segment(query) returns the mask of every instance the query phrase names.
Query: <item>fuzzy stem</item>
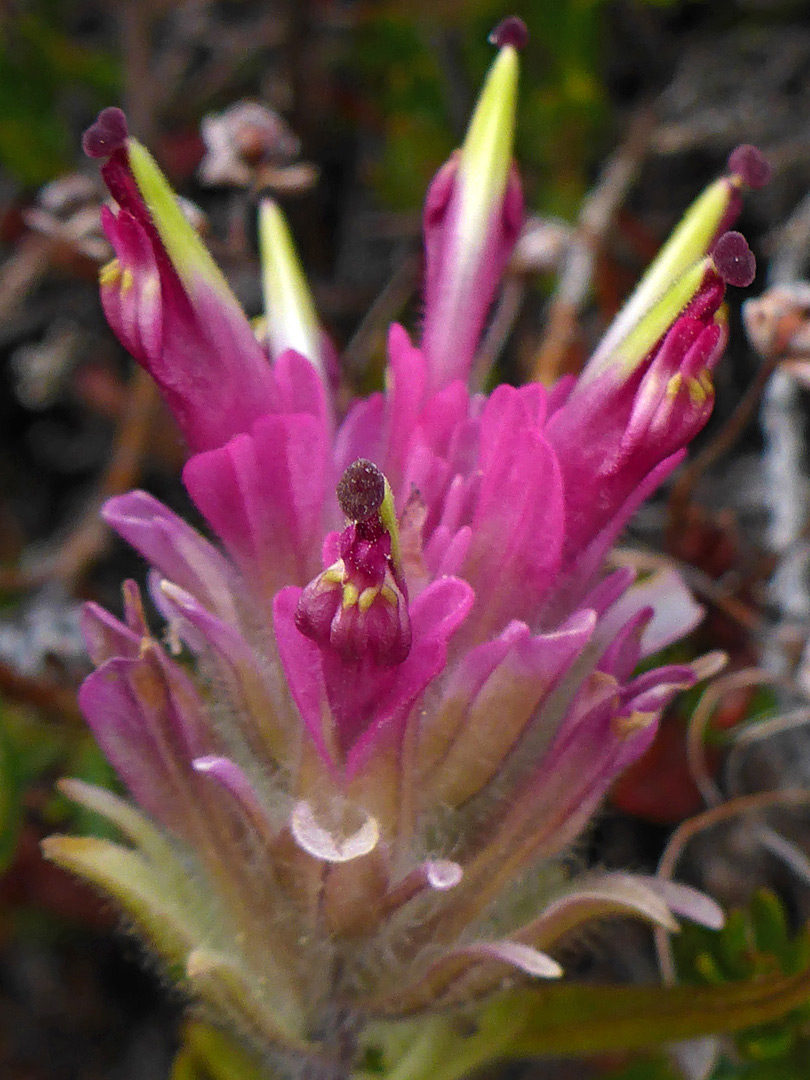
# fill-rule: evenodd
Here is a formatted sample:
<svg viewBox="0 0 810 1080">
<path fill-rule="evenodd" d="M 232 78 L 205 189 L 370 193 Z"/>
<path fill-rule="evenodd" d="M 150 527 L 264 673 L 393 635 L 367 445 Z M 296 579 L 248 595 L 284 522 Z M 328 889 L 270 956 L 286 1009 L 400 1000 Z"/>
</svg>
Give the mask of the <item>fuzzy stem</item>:
<svg viewBox="0 0 810 1080">
<path fill-rule="evenodd" d="M 338 958 L 331 967 L 329 975 L 329 993 L 319 1026 L 318 1036 L 324 1052 L 321 1060 L 306 1062 L 300 1075 L 300 1080 L 351 1080 L 356 1064 L 359 1035 L 362 1023 L 359 1017 L 344 1006 L 335 1004 L 345 998 L 344 974 L 342 962 Z"/>
<path fill-rule="evenodd" d="M 322 1061 L 305 1063 L 301 1072 L 299 1080 L 351 1080 L 354 1070 L 357 1048 L 357 1025 L 353 1018 L 345 1011 L 338 1014 L 330 1028 L 324 1042 L 327 1053 Z"/>
</svg>

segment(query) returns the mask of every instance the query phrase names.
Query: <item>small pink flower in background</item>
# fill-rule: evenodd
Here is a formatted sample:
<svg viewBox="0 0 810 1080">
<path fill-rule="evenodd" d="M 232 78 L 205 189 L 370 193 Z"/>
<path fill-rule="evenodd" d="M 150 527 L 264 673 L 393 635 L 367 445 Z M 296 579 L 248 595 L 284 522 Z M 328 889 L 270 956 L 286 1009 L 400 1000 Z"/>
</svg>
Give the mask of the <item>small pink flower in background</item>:
<svg viewBox="0 0 810 1080">
<path fill-rule="evenodd" d="M 330 354 L 278 208 L 266 203 L 261 214 L 267 332 L 260 341 L 146 150 L 128 135 L 123 113 L 106 109 L 84 138 L 118 207 L 104 212 L 104 228 L 118 256 L 100 275 L 104 311 L 121 341 L 159 384 L 191 449 L 182 479 L 217 543 L 208 540 L 143 491 L 108 501 L 104 519 L 151 563 L 149 590 L 169 629 L 169 652 L 152 636 L 134 583 L 125 584 L 123 622 L 90 604 L 84 630 L 96 669 L 81 689 L 80 706 L 140 810 L 100 789 L 68 780 L 67 793 L 113 820 L 128 843 L 58 837 L 47 842 L 48 855 L 115 895 L 191 994 L 260 1046 L 302 1056 L 352 1037 L 367 1019 L 401 1017 L 486 994 L 512 975 L 559 977 L 558 945 L 585 920 L 632 913 L 672 929 L 674 913 L 718 925 L 723 916 L 712 902 L 685 887 L 614 873 L 571 874 L 567 855 L 615 777 L 650 745 L 661 711 L 677 692 L 717 669 L 719 657 L 636 672 L 638 665 L 692 628 L 702 613 L 673 572 L 634 581 L 631 569 L 604 571 L 609 549 L 637 507 L 674 471 L 713 407 L 712 371 L 726 341 L 721 306 L 726 284 L 745 285 L 753 278 L 753 258 L 740 234 L 724 232 L 745 184 L 757 185 L 761 158 L 747 147 L 692 208 L 579 378 L 473 394 L 466 386 L 487 312 L 520 231 L 523 201 L 511 150 L 522 25 L 512 19 L 495 34 L 499 49 L 462 148 L 433 181 L 425 208 L 425 330 L 418 346 L 400 325 L 390 330 L 385 389 L 340 414 L 331 389 Z"/>
<path fill-rule="evenodd" d="M 275 111 L 257 102 L 246 100 L 235 103 L 221 112 L 206 115 L 201 122 L 200 131 L 205 147 L 205 154 L 199 166 L 199 180 L 207 186 L 251 187 L 290 192 L 300 192 L 311 188 L 317 179 L 317 172 L 311 164 L 297 160 L 300 153 L 300 141 L 283 118 Z"/>
</svg>

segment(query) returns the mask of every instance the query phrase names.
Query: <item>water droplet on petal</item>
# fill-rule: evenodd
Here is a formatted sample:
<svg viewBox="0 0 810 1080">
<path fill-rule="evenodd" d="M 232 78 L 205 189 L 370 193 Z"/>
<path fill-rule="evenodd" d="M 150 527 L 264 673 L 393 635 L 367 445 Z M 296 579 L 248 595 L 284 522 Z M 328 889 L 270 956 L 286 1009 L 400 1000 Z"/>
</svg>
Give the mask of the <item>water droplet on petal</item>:
<svg viewBox="0 0 810 1080">
<path fill-rule="evenodd" d="M 314 857 L 330 863 L 344 863 L 368 854 L 375 848 L 379 840 L 379 827 L 377 821 L 369 815 L 356 831 L 348 835 L 340 835 L 317 821 L 311 803 L 306 800 L 300 800 L 295 806 L 290 817 L 290 827 L 294 838 L 300 847 Z"/>
<path fill-rule="evenodd" d="M 439 891 L 449 890 L 461 882 L 463 875 L 462 867 L 456 862 L 449 860 L 430 860 L 424 864 L 425 877 L 432 888 Z"/>
</svg>

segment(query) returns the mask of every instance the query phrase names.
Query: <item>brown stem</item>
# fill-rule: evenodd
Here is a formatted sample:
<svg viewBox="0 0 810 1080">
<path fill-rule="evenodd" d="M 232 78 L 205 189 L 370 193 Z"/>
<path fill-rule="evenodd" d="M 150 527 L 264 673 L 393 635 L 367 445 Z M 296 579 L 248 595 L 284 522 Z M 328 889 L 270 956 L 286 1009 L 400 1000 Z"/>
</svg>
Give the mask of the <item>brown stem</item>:
<svg viewBox="0 0 810 1080">
<path fill-rule="evenodd" d="M 74 688 L 48 685 L 39 679 L 24 676 L 8 665 L 0 663 L 0 692 L 3 698 L 31 706 L 40 712 L 62 720 L 66 718 L 78 722 L 83 720 L 77 704 Z"/>
</svg>

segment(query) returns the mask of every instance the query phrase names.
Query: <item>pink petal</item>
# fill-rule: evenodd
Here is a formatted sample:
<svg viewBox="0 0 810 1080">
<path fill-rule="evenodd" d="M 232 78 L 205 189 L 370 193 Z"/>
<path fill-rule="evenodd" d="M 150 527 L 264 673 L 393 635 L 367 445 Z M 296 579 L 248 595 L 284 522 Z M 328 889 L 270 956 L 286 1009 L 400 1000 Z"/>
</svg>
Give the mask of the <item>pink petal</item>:
<svg viewBox="0 0 810 1080">
<path fill-rule="evenodd" d="M 103 752 L 140 805 L 167 825 L 185 834 L 189 803 L 193 790 L 190 784 L 191 760 L 203 752 L 208 737 L 201 704 L 188 677 L 154 645 L 135 659 L 110 659 L 84 681 L 79 693 L 79 705 Z"/>
<path fill-rule="evenodd" d="M 256 582 L 267 596 L 286 583 L 307 583 L 319 569 L 319 552 L 323 530 L 322 515 L 329 477 L 327 435 L 322 422 L 310 414 L 270 415 L 256 422 L 250 434 L 238 435 L 222 447 L 193 456 L 184 468 L 184 482 L 197 506 L 239 562 L 248 579 Z"/>
<path fill-rule="evenodd" d="M 228 621 L 237 622 L 235 599 L 232 591 L 235 577 L 233 569 L 221 553 L 195 530 L 151 495 L 142 491 L 134 491 L 108 500 L 101 511 L 104 520 L 167 578 L 198 598 L 202 603 Z"/>
<path fill-rule="evenodd" d="M 422 347 L 427 362 L 431 389 L 435 391 L 458 379 L 467 380 L 488 310 L 520 231 L 523 219 L 523 195 L 517 171 L 512 169 L 501 204 L 493 207 L 480 247 L 471 262 L 464 231 L 458 224 L 463 202 L 457 187 L 455 159 L 451 159 L 436 176 L 427 194 L 424 217 L 426 269 L 425 296 L 425 316 Z"/>
</svg>

